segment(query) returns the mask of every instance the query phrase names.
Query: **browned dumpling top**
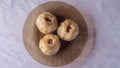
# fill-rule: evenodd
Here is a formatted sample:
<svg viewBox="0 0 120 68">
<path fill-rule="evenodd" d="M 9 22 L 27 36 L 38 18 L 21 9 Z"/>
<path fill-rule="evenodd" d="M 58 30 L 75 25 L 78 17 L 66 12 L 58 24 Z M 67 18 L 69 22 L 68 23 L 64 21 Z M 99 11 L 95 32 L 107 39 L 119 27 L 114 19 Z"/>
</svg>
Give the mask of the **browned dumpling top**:
<svg viewBox="0 0 120 68">
<path fill-rule="evenodd" d="M 57 25 L 57 20 L 55 15 L 54 15 L 49 12 L 44 12 L 38 16 L 36 20 L 36 24 L 38 28 L 40 31 L 41 32 L 45 34 L 51 33 L 56 30 L 58 23 Z"/>
<path fill-rule="evenodd" d="M 57 33 L 60 37 L 62 39 L 66 41 L 70 41 L 77 37 L 77 36 L 79 32 L 79 27 L 77 23 L 74 23 L 76 22 L 70 19 L 66 19 L 65 21 L 61 22 L 57 29 Z"/>
<path fill-rule="evenodd" d="M 56 35 L 51 34 L 47 34 L 40 40 L 39 47 L 44 54 L 50 56 L 51 55 L 55 55 L 59 50 L 61 45 L 60 44 L 59 37 Z"/>
</svg>

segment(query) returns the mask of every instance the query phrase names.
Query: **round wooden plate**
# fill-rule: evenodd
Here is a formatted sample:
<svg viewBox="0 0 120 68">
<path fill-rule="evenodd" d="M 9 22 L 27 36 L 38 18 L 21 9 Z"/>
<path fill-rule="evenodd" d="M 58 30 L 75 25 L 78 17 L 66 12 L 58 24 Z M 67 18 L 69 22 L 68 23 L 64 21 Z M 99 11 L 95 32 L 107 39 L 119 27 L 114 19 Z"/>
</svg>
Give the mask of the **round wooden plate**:
<svg viewBox="0 0 120 68">
<path fill-rule="evenodd" d="M 93 41 L 92 43 L 93 37 L 93 29 L 89 28 L 91 27 L 89 22 L 87 23 L 79 11 L 70 5 L 66 3 L 54 1 L 52 2 L 48 2 L 41 5 L 37 7 L 33 10 L 31 12 L 28 16 L 24 25 L 23 32 L 23 39 L 25 47 L 30 55 L 37 61 L 42 64 L 50 66 L 62 66 L 68 64 L 72 62 L 78 57 L 85 57 L 87 55 L 93 44 L 92 45 Z M 40 13 L 47 11 L 52 13 L 57 16 L 58 22 L 59 23 L 65 19 L 73 19 L 77 24 L 78 22 L 79 28 L 79 33 L 77 37 L 73 41 L 69 42 L 68 42 L 61 40 L 61 48 L 60 50 L 56 55 L 52 56 L 47 56 L 42 53 L 38 46 L 39 46 L 39 40 L 45 35 L 40 32 L 39 31 L 35 24 L 36 19 Z M 54 33 L 56 34 L 56 30 Z"/>
</svg>

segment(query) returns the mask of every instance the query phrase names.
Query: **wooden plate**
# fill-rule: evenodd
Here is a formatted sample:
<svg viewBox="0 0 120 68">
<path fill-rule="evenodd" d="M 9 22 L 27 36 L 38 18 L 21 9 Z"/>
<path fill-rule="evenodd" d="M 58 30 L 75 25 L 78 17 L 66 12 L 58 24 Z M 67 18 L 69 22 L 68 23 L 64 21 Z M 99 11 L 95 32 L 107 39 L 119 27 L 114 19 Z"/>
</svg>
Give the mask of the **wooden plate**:
<svg viewBox="0 0 120 68">
<path fill-rule="evenodd" d="M 66 3 L 54 1 L 50 2 L 48 2 L 41 5 L 37 7 L 33 10 L 31 12 L 28 16 L 24 25 L 23 32 L 23 39 L 25 47 L 30 55 L 37 61 L 42 64 L 50 66 L 62 66 L 68 64 L 72 62 L 77 58 L 80 57 L 84 57 L 89 54 L 90 53 L 88 53 L 92 46 L 93 34 L 93 29 L 89 28 L 90 26 L 91 28 L 90 23 L 87 23 L 79 11 L 70 5 Z M 78 22 L 79 28 L 79 36 L 78 34 L 77 38 L 70 42 L 68 42 L 61 40 L 61 45 L 62 43 L 61 47 L 62 46 L 60 50 L 56 55 L 52 56 L 47 56 L 42 53 L 38 46 L 39 46 L 39 40 L 45 35 L 40 32 L 39 31 L 35 24 L 36 19 L 40 13 L 44 12 L 46 11 L 50 12 L 56 15 L 59 22 L 59 23 L 65 19 L 70 18 L 68 19 L 73 19 L 77 24 Z"/>
</svg>

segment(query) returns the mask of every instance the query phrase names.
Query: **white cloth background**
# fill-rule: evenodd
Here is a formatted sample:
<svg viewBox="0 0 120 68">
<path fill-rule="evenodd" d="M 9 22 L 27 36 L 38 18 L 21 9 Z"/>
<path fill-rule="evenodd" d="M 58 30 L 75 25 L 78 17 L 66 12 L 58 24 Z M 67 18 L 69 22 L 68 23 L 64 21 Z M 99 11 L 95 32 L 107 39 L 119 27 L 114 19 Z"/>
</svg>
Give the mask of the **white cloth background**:
<svg viewBox="0 0 120 68">
<path fill-rule="evenodd" d="M 94 43 L 94 48 L 91 53 L 82 64 L 75 64 L 74 62 L 65 66 L 61 66 L 64 68 L 87 68 L 120 68 L 120 0 L 58 0 L 61 1 L 66 2 L 72 5 L 78 9 L 78 10 L 82 10 L 86 15 L 92 22 L 96 31 L 96 35 Z M 22 38 L 22 30 L 25 20 L 27 16 L 30 12 L 32 10 L 37 6 L 45 2 L 52 1 L 50 0 L 0 0 L 0 68 L 48 68 L 48 66 L 43 66 L 45 65 L 40 64 L 30 57 L 30 55 L 29 55 L 24 47 L 23 41 Z"/>
</svg>

